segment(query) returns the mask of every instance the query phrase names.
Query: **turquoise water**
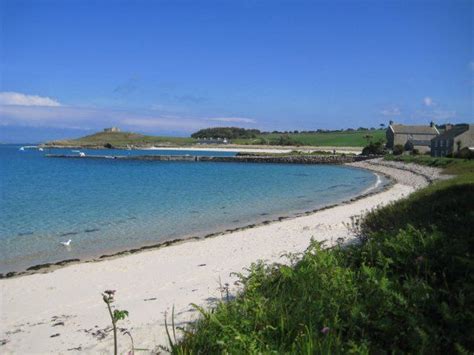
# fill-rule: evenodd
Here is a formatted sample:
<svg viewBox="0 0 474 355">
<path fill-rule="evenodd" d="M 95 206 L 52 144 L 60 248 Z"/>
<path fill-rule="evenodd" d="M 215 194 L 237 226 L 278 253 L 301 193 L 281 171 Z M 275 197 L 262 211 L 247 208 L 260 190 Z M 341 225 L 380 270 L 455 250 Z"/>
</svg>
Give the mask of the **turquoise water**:
<svg viewBox="0 0 474 355">
<path fill-rule="evenodd" d="M 5 145 L 0 147 L 0 185 L 1 192 L 0 215 L 0 233 L 1 251 L 0 272 L 23 270 L 32 265 L 74 258 L 89 258 L 185 236 L 195 236 L 292 214 L 349 199 L 375 184 L 377 177 L 368 171 L 338 166 L 225 163 L 159 162 L 74 159 L 56 159 L 43 157 L 47 151 L 30 150 L 19 151 L 19 146 Z M 84 151 L 88 154 L 183 154 L 214 155 L 220 154 L 215 152 L 137 151 Z M 72 239 L 70 247 L 64 247 L 60 242 Z M 68 150 L 55 150 L 52 152 L 75 154 Z M 228 156 L 234 153 L 221 153 Z"/>
</svg>

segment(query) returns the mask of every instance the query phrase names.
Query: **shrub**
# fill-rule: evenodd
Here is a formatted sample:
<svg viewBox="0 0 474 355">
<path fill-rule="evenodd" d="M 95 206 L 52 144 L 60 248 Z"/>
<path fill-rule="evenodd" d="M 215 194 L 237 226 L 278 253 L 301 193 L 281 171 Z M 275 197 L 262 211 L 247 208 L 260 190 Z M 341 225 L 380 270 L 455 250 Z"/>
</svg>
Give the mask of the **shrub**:
<svg viewBox="0 0 474 355">
<path fill-rule="evenodd" d="M 398 144 L 394 146 L 393 151 L 393 155 L 399 155 L 403 154 L 404 150 L 404 149 L 403 145 L 399 144 Z"/>
<path fill-rule="evenodd" d="M 274 139 L 270 142 L 275 145 L 288 146 L 296 146 L 300 145 L 299 143 L 292 138 L 287 134 L 282 134 L 276 139 Z"/>
<path fill-rule="evenodd" d="M 367 146 L 363 148 L 362 153 L 362 155 L 383 155 L 387 153 L 385 148 L 384 145 L 383 141 L 377 141 L 375 142 L 370 142 Z"/>
<path fill-rule="evenodd" d="M 256 138 L 260 133 L 260 131 L 256 129 L 247 129 L 236 127 L 216 127 L 212 128 L 202 129 L 190 135 L 193 138 L 199 139 L 202 138 L 224 138 L 228 139 L 247 138 Z"/>
<path fill-rule="evenodd" d="M 455 153 L 455 157 L 457 158 L 464 159 L 468 159 L 470 160 L 474 158 L 474 151 L 470 150 L 470 149 L 466 147 L 462 149 L 459 152 Z"/>
</svg>

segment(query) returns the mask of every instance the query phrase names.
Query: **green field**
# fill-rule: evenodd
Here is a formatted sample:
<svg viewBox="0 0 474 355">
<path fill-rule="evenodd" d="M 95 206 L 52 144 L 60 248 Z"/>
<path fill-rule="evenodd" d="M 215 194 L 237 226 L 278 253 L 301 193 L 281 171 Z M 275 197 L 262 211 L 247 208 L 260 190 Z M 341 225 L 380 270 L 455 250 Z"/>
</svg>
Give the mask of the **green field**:
<svg viewBox="0 0 474 355">
<path fill-rule="evenodd" d="M 298 145 L 309 146 L 359 147 L 363 147 L 367 144 L 368 138 L 366 138 L 367 135 L 371 136 L 370 139 L 375 140 L 385 139 L 385 130 L 375 130 L 371 131 L 352 131 L 320 133 L 289 133 L 288 137 Z M 240 144 L 266 144 L 273 145 L 276 140 L 282 135 L 280 134 L 270 133 L 272 134 L 262 134 L 253 139 L 238 139 L 233 141 L 233 143 Z"/>
<path fill-rule="evenodd" d="M 248 139 L 235 139 L 231 141 L 232 144 L 241 145 L 266 145 L 277 146 L 281 145 L 280 137 L 284 136 L 287 140 L 284 145 L 297 146 L 320 146 L 343 147 L 362 147 L 366 145 L 369 139 L 374 140 L 384 139 L 385 135 L 385 130 L 375 130 L 371 131 L 363 131 L 316 133 L 291 133 L 287 135 L 281 134 L 260 134 L 256 138 Z M 118 148 L 130 146 L 140 147 L 156 145 L 159 146 L 185 146 L 196 144 L 198 140 L 188 137 L 169 137 L 145 135 L 128 132 L 101 132 L 76 139 L 70 139 L 54 141 L 46 143 L 47 145 L 62 146 L 93 147 L 103 147 L 106 143 Z"/>
<path fill-rule="evenodd" d="M 474 172 L 472 161 L 423 157 L 403 157 L 398 159 L 417 162 L 425 165 L 446 167 L 447 172 L 458 174 L 454 179 L 437 182 L 405 198 L 371 212 L 360 222 L 354 223 L 353 228 L 361 243 L 327 249 L 315 241 L 304 254 L 290 256 L 290 265 L 259 263 L 252 265 L 247 275 L 241 277 L 242 292 L 233 299 L 224 295 L 223 300 L 212 310 L 197 308 L 203 314 L 198 321 L 185 328 L 182 339 L 175 343 L 170 336 L 170 351 L 174 354 L 381 354 L 387 353 L 438 354 L 445 353 L 472 354 L 474 350 L 474 235 L 472 228 L 474 217 Z"/>
</svg>

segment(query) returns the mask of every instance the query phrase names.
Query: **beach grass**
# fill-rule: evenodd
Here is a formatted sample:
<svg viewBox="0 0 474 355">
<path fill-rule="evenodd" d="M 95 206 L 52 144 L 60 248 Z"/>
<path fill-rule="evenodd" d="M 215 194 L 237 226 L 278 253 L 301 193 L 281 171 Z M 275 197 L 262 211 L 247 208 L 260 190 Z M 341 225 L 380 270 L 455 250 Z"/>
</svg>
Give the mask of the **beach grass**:
<svg viewBox="0 0 474 355">
<path fill-rule="evenodd" d="M 474 264 L 471 259 L 474 252 L 474 234 L 472 228 L 474 217 L 474 183 L 470 161 L 445 162 L 449 173 L 458 172 L 456 178 L 438 182 L 403 199 L 371 212 L 363 220 L 358 231 L 360 243 L 326 249 L 319 243 L 313 242 L 303 255 L 290 255 L 291 265 L 257 263 L 250 267 L 248 275 L 241 275 L 243 290 L 233 301 L 223 301 L 211 310 L 200 309 L 202 315 L 199 321 L 186 328 L 182 340 L 171 346 L 170 350 L 176 354 L 213 353 L 336 353 L 471 353 L 474 348 Z"/>
</svg>

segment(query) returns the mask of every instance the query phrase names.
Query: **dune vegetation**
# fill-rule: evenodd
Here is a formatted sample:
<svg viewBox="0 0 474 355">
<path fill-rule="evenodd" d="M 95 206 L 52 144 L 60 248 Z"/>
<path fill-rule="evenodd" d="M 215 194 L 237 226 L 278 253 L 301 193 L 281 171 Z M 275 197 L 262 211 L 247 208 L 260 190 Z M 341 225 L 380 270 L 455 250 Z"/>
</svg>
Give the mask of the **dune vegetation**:
<svg viewBox="0 0 474 355">
<path fill-rule="evenodd" d="M 199 308 L 202 314 L 198 321 L 184 329 L 182 340 L 170 341 L 170 349 L 174 354 L 241 353 L 387 353 L 471 353 L 474 349 L 474 230 L 474 178 L 471 161 L 452 160 L 443 164 L 458 174 L 455 178 L 435 183 L 403 199 L 369 213 L 361 222 L 354 225 L 360 242 L 345 246 L 339 245 L 329 249 L 314 241 L 303 255 L 289 255 L 290 265 L 257 263 L 250 267 L 248 274 L 240 276 L 242 291 L 233 299 L 224 299 L 214 308 L 210 310 Z"/>
</svg>

